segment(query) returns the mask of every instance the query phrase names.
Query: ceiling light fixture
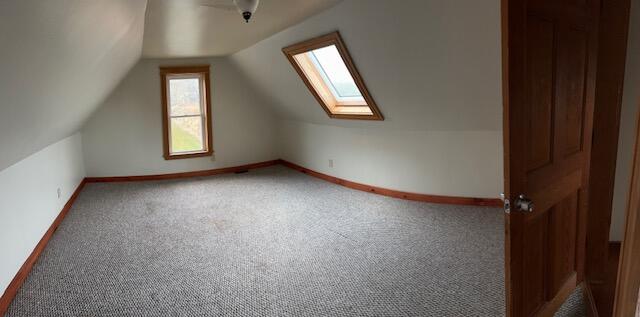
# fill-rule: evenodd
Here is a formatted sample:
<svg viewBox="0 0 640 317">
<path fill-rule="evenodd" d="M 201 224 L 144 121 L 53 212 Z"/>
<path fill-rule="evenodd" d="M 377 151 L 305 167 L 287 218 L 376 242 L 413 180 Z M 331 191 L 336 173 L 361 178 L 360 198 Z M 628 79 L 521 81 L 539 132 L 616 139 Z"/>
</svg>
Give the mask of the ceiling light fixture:
<svg viewBox="0 0 640 317">
<path fill-rule="evenodd" d="M 242 15 L 246 22 L 247 24 L 255 12 L 258 6 L 259 2 L 259 0 L 234 0 L 234 4 L 235 4 L 238 10 Z"/>
</svg>

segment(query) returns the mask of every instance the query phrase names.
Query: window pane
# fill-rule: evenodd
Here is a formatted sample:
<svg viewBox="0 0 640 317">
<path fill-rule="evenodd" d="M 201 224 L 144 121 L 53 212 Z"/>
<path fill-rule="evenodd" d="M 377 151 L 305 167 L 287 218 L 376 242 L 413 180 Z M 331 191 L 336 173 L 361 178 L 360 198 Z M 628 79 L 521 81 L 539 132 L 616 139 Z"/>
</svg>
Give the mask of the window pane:
<svg viewBox="0 0 640 317">
<path fill-rule="evenodd" d="M 338 98 L 345 98 L 362 97 L 360 92 L 339 53 L 335 45 L 332 45 L 311 51 L 310 54 L 320 71 L 328 85 L 330 86 Z"/>
<path fill-rule="evenodd" d="M 171 153 L 184 152 L 189 152 L 204 151 L 204 145 L 202 131 L 202 120 L 200 116 L 191 117 L 171 118 Z"/>
<path fill-rule="evenodd" d="M 200 81 L 198 78 L 185 78 L 183 79 L 170 79 L 169 82 L 170 108 L 170 116 L 196 115 L 201 115 Z"/>
</svg>

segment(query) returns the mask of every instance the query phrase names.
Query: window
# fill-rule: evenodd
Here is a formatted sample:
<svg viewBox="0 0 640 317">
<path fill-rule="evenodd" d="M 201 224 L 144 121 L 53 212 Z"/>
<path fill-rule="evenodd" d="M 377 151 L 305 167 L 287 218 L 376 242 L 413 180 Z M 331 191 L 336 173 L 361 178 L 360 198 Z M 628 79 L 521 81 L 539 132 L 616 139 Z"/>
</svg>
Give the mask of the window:
<svg viewBox="0 0 640 317">
<path fill-rule="evenodd" d="M 194 67 L 160 67 L 162 89 L 164 148 L 164 157 L 168 160 L 212 155 L 211 110 L 209 89 L 210 85 L 209 72 L 209 66 L 198 66 Z"/>
<path fill-rule="evenodd" d="M 334 118 L 353 119 L 383 120 L 383 117 L 367 90 L 338 32 L 329 34 L 284 48 L 283 51 L 308 88 L 330 117 Z"/>
</svg>

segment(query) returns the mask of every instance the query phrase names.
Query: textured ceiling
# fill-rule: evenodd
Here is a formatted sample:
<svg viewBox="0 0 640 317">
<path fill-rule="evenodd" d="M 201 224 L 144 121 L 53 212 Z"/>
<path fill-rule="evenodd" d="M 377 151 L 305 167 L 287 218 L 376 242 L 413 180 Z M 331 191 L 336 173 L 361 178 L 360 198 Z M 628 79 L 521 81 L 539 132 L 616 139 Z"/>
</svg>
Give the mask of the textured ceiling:
<svg viewBox="0 0 640 317">
<path fill-rule="evenodd" d="M 100 104 L 139 58 L 141 53 L 146 0 L 17 0 L 0 2 L 0 65 L 3 72 L 0 78 L 0 165 L 1 170 L 37 151 L 77 131 L 88 117 Z"/>
<path fill-rule="evenodd" d="M 231 4 L 233 0 L 149 0 L 145 28 L 143 52 L 143 57 L 195 57 L 228 55 L 250 46 L 272 35 L 340 2 L 342 0 L 262 0 L 250 23 L 245 23 L 241 16 L 237 11 L 202 5 L 203 4 L 216 4 L 227 5 Z"/>
</svg>

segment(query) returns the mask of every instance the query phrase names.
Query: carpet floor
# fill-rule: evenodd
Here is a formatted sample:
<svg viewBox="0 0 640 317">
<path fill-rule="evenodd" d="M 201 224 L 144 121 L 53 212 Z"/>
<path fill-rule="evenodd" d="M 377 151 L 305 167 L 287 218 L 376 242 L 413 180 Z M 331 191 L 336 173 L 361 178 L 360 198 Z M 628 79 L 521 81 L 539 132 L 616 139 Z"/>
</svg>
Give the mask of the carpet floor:
<svg viewBox="0 0 640 317">
<path fill-rule="evenodd" d="M 503 243 L 503 213 L 495 208 L 438 205 L 395 199 L 344 188 L 279 166 L 244 173 L 168 181 L 88 184 L 42 254 L 9 308 L 8 316 L 440 316 L 504 316 Z M 570 312 L 565 316 L 580 316 Z"/>
</svg>

